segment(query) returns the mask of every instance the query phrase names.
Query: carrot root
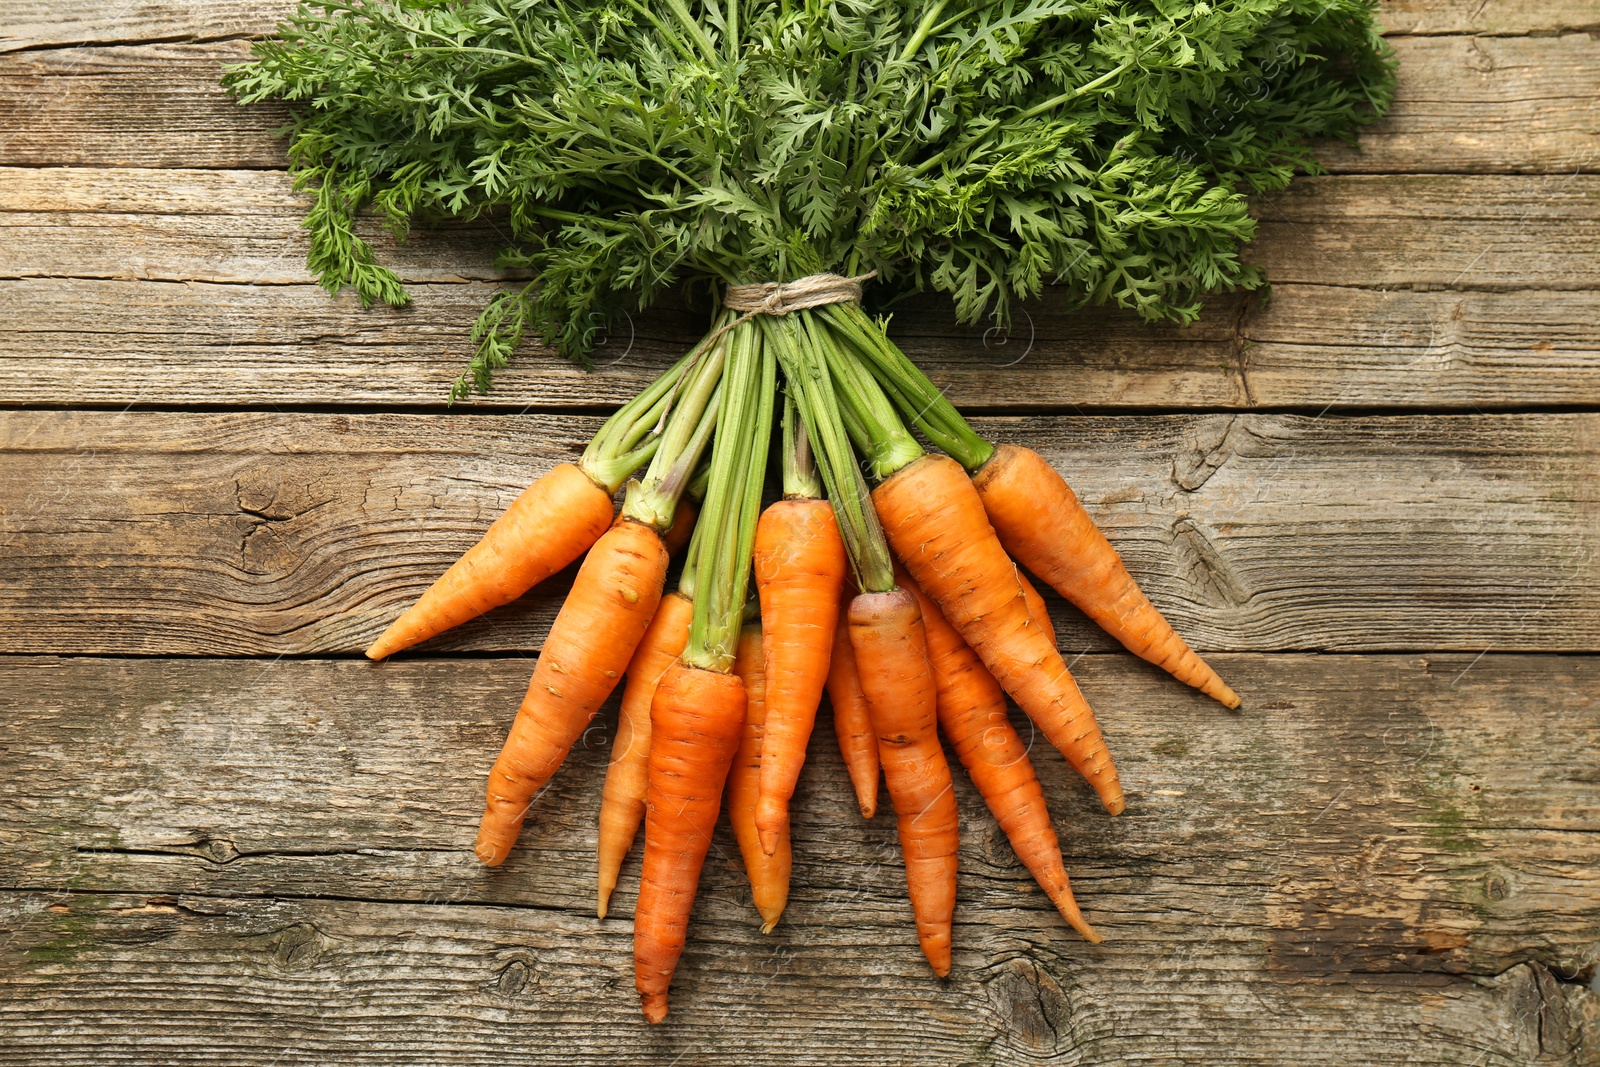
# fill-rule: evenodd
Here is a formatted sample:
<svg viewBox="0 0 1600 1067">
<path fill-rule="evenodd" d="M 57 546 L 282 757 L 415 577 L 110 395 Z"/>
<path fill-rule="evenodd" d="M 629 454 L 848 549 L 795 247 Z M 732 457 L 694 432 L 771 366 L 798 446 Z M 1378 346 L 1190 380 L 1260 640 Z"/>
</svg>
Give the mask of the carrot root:
<svg viewBox="0 0 1600 1067">
<path fill-rule="evenodd" d="M 687 643 L 693 603 L 675 592 L 662 598 L 658 609 L 626 669 L 627 680 L 618 719 L 618 728 L 602 792 L 597 849 L 598 876 L 597 917 L 604 919 L 622 866 L 642 823 L 646 804 L 650 739 L 650 707 L 662 674 L 675 662 Z"/>
<path fill-rule="evenodd" d="M 1231 708 L 1240 707 L 1240 698 L 1184 641 L 1142 592 L 1123 562 L 1058 472 L 1033 450 L 1003 443 L 972 479 L 1001 543 L 1017 560 L 1078 607 L 1130 651 Z"/>
<path fill-rule="evenodd" d="M 797 783 L 826 680 L 847 564 L 844 546 L 831 505 L 823 499 L 781 499 L 764 510 L 757 526 L 753 550 L 753 566 L 761 603 L 765 675 L 768 680 L 767 718 L 755 819 L 762 848 L 771 856 L 789 823 L 789 803 Z"/>
<path fill-rule="evenodd" d="M 739 748 L 728 776 L 727 801 L 730 822 L 751 883 L 752 901 L 762 920 L 762 933 L 772 933 L 786 907 L 792 864 L 792 850 L 787 824 L 779 834 L 775 848 L 769 854 L 761 842 L 755 819 L 767 721 L 766 688 L 763 654 L 763 633 L 759 626 L 750 625 L 742 632 L 733 671 L 745 685 L 746 710 Z"/>
<path fill-rule="evenodd" d="M 847 616 L 848 604 L 842 604 L 830 661 L 827 689 L 833 712 L 836 738 L 854 790 L 862 817 L 870 820 L 875 816 L 878 800 L 880 769 L 878 745 L 850 640 Z"/>
<path fill-rule="evenodd" d="M 897 574 L 898 582 L 919 600 L 936 688 L 939 726 L 1017 854 L 1068 924 L 1093 944 L 1102 940 L 1084 918 L 1072 892 L 1057 838 L 1039 781 L 1023 743 L 1007 717 L 1005 692 L 928 596 L 908 576 Z"/>
<path fill-rule="evenodd" d="M 889 477 L 872 494 L 888 540 L 921 588 L 931 597 L 996 679 L 1095 790 L 1109 813 L 1118 814 L 1126 807 L 1120 780 L 1096 719 L 1066 665 L 1041 627 L 1033 623 L 1015 564 L 1007 556 L 988 521 L 981 499 L 960 465 L 946 456 L 925 455 Z"/>
<path fill-rule="evenodd" d="M 918 603 L 908 591 L 860 594 L 851 601 L 848 611 L 849 632 L 877 738 L 884 775 L 895 811 L 919 942 L 936 975 L 946 978 L 952 966 L 951 946 L 958 863 L 959 824 L 950 771 L 936 734 L 936 688 L 929 667 L 926 639 Z"/>
<path fill-rule="evenodd" d="M 504 746 L 489 776 L 486 805 L 475 848 L 479 860 L 492 867 L 504 862 L 514 844 L 533 798 L 543 789 L 621 677 L 659 605 L 667 562 L 666 551 L 654 530 L 630 520 L 605 532 L 586 558 L 541 650 L 530 685 Z"/>
<path fill-rule="evenodd" d="M 652 738 L 644 857 L 634 930 L 636 985 L 646 1019 L 659 1024 L 667 1015 L 669 986 L 685 944 L 688 919 L 720 806 L 723 787 L 739 743 L 746 702 L 744 686 L 738 677 L 679 664 L 669 668 L 658 686 L 652 707 Z"/>
<path fill-rule="evenodd" d="M 365 655 L 376 662 L 513 600 L 578 558 L 598 540 L 612 522 L 612 496 L 573 464 L 563 462 L 529 486 L 489 528 L 481 540 L 456 561 L 448 570 L 370 646 Z"/>
</svg>

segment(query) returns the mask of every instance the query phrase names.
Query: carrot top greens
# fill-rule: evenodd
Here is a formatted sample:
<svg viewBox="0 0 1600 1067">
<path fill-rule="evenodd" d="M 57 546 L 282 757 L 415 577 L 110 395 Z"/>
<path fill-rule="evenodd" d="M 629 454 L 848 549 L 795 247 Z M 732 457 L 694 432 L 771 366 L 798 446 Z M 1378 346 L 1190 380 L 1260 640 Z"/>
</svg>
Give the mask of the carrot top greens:
<svg viewBox="0 0 1600 1067">
<path fill-rule="evenodd" d="M 1349 136 L 1388 106 L 1393 62 L 1373 23 L 1374 0 L 1217 0 L 1213 2 L 1074 0 L 705 0 L 308 0 L 224 82 L 242 103 L 277 97 L 296 102 L 290 158 L 299 187 L 312 190 L 310 267 L 330 290 L 351 284 L 365 301 L 406 302 L 404 287 L 353 229 L 357 211 L 376 208 L 395 229 L 493 212 L 505 239 L 498 262 L 531 271 L 534 281 L 494 297 L 472 330 L 477 349 L 453 396 L 489 387 L 492 373 L 530 329 L 581 361 L 616 305 L 646 305 L 684 279 L 734 283 L 877 271 L 880 293 L 927 287 L 950 294 L 963 321 L 997 314 L 1053 283 L 1085 302 L 1123 304 L 1147 319 L 1193 319 L 1206 291 L 1261 285 L 1261 273 L 1238 257 L 1254 229 L 1245 194 L 1282 188 L 1297 169 L 1314 170 L 1313 140 Z"/>
</svg>

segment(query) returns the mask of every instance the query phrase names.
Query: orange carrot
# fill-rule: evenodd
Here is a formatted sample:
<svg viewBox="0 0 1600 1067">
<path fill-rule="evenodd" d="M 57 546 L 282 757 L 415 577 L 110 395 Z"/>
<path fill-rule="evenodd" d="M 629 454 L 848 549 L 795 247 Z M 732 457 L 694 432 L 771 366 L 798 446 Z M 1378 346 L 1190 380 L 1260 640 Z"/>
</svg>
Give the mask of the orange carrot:
<svg viewBox="0 0 1600 1067">
<path fill-rule="evenodd" d="M 634 948 L 637 986 L 644 1014 L 651 1023 L 660 1023 L 667 1015 L 667 992 L 686 940 L 688 920 L 720 806 L 724 783 L 739 745 L 746 703 L 745 688 L 737 676 L 677 663 L 665 673 L 653 701 L 646 836 L 641 881 L 635 916 Z"/>
<path fill-rule="evenodd" d="M 798 780 L 826 679 L 847 565 L 844 544 L 827 500 L 798 498 L 777 501 L 763 511 L 756 530 L 753 553 L 754 571 L 761 601 L 765 670 L 770 690 L 755 820 L 762 846 L 770 855 L 788 824 L 788 806 Z"/>
<path fill-rule="evenodd" d="M 780 831 L 776 848 L 770 856 L 762 849 L 755 819 L 767 724 L 766 690 L 762 626 L 753 623 L 743 627 L 733 671 L 745 685 L 746 710 L 739 748 L 730 772 L 727 787 L 727 802 L 731 824 L 751 882 L 753 902 L 762 920 L 762 933 L 771 933 L 786 906 L 792 862 L 791 844 L 787 825 Z"/>
<path fill-rule="evenodd" d="M 667 561 L 666 550 L 654 529 L 629 520 L 605 532 L 585 560 L 542 648 L 529 689 L 489 778 L 486 809 L 481 822 L 475 852 L 490 867 L 502 863 L 512 848 L 531 801 L 558 769 L 570 749 L 619 680 L 657 609 L 661 596 Z"/>
<path fill-rule="evenodd" d="M 827 689 L 833 711 L 835 730 L 842 757 L 852 782 L 862 816 L 867 819 L 874 818 L 878 797 L 880 769 L 877 741 L 858 673 L 847 622 L 848 603 L 841 605 L 830 662 Z"/>
<path fill-rule="evenodd" d="M 1034 624 L 1039 626 L 1049 637 L 1051 645 L 1059 649 L 1059 643 L 1056 632 L 1042 597 L 1027 577 L 1018 570 L 1017 577 L 1031 618 Z"/>
<path fill-rule="evenodd" d="M 1024 744 L 1007 718 L 1005 692 L 928 596 L 907 575 L 897 573 L 898 583 L 918 598 L 937 695 L 938 718 L 940 727 L 1017 854 L 1066 921 L 1089 941 L 1097 944 L 1101 939 L 1083 917 L 1073 895 L 1042 790 Z"/>
<path fill-rule="evenodd" d="M 488 529 L 481 540 L 452 565 L 439 579 L 378 638 L 365 654 L 377 661 L 513 600 L 578 558 L 596 542 L 613 520 L 612 494 L 572 463 L 562 463 L 528 487 Z"/>
<path fill-rule="evenodd" d="M 1241 704 L 1239 696 L 1187 645 L 1137 586 L 1117 552 L 1104 537 L 1058 472 L 1031 449 L 1002 444 L 972 478 L 989 519 L 1006 551 L 1085 613 L 1132 652 L 1233 709 Z"/>
<path fill-rule="evenodd" d="M 957 882 L 958 817 L 951 777 L 936 731 L 936 687 L 930 672 L 924 627 L 914 595 L 899 589 L 888 592 L 859 594 L 851 601 L 847 615 L 850 637 L 878 741 L 885 780 L 895 808 L 908 885 L 921 946 L 935 973 L 944 978 L 950 972 L 952 924 Z"/>
<path fill-rule="evenodd" d="M 645 810 L 650 742 L 650 706 L 661 677 L 678 658 L 687 642 L 693 603 L 677 592 L 662 598 L 659 607 L 627 667 L 627 681 L 619 713 L 618 728 L 602 792 L 598 840 L 598 917 L 604 918 L 623 863 L 643 819 Z"/>
<path fill-rule="evenodd" d="M 914 577 L 1002 685 L 1077 770 L 1092 784 L 1109 813 L 1121 813 L 1125 804 L 1117 773 L 1093 713 L 1062 659 L 1040 627 L 1033 625 L 1014 563 L 1006 555 L 989 524 L 981 500 L 960 465 L 946 456 L 925 455 L 900 469 L 873 491 L 873 499 L 890 544 Z"/>
</svg>

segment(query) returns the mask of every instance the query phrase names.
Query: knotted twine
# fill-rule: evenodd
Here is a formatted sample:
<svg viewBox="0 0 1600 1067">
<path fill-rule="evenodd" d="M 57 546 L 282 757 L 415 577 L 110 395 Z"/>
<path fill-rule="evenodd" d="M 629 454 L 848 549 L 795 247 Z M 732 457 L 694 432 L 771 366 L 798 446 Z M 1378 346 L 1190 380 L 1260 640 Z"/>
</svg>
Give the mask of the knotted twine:
<svg viewBox="0 0 1600 1067">
<path fill-rule="evenodd" d="M 876 277 L 876 270 L 861 275 L 847 277 L 832 273 L 818 273 L 788 282 L 765 282 L 727 286 L 723 301 L 724 307 L 744 314 L 710 333 L 697 346 L 696 361 L 728 332 L 760 315 L 784 316 L 794 311 L 858 301 L 862 294 L 862 283 Z M 659 433 L 664 427 L 678 391 L 688 376 L 687 369 L 672 389 L 673 399 L 663 411 L 655 431 Z"/>
</svg>

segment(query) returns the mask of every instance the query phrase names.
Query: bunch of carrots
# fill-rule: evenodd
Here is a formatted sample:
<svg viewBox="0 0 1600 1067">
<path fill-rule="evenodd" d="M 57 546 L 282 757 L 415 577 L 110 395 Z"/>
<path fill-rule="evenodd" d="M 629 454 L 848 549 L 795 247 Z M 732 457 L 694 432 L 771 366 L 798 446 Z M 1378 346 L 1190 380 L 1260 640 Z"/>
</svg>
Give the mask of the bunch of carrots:
<svg viewBox="0 0 1600 1067">
<path fill-rule="evenodd" d="M 607 421 L 577 463 L 563 463 L 538 480 L 366 652 L 377 661 L 507 602 L 583 556 L 490 779 L 475 854 L 491 867 L 508 858 L 530 805 L 615 688 L 625 686 L 598 824 L 598 915 L 605 917 L 620 867 L 643 825 L 643 870 L 635 913 L 636 983 L 646 1018 L 661 1022 L 714 825 L 725 802 L 765 932 L 781 919 L 791 870 L 790 806 L 824 690 L 831 699 L 838 742 L 864 818 L 876 813 L 880 775 L 894 807 L 918 941 L 937 975 L 950 972 L 959 824 L 942 734 L 1022 860 L 1070 926 L 1098 942 L 1075 901 L 1037 774 L 1006 712 L 1009 696 L 1094 789 L 1111 815 L 1124 810 L 1124 792 L 1095 716 L 1058 651 L 1051 622 L 1024 569 L 1047 583 L 1135 653 L 1232 708 L 1240 700 L 1154 609 L 1060 475 L 1031 449 L 985 441 L 852 298 L 848 280 L 828 275 L 822 286 L 847 295 L 817 306 L 787 307 L 784 286 L 771 286 L 760 311 L 724 311 L 704 340 Z M 780 454 L 781 498 L 762 507 L 773 439 Z M 667 591 L 669 559 L 683 556 L 675 590 Z M 943 453 L 926 452 L 912 428 Z"/>
</svg>

